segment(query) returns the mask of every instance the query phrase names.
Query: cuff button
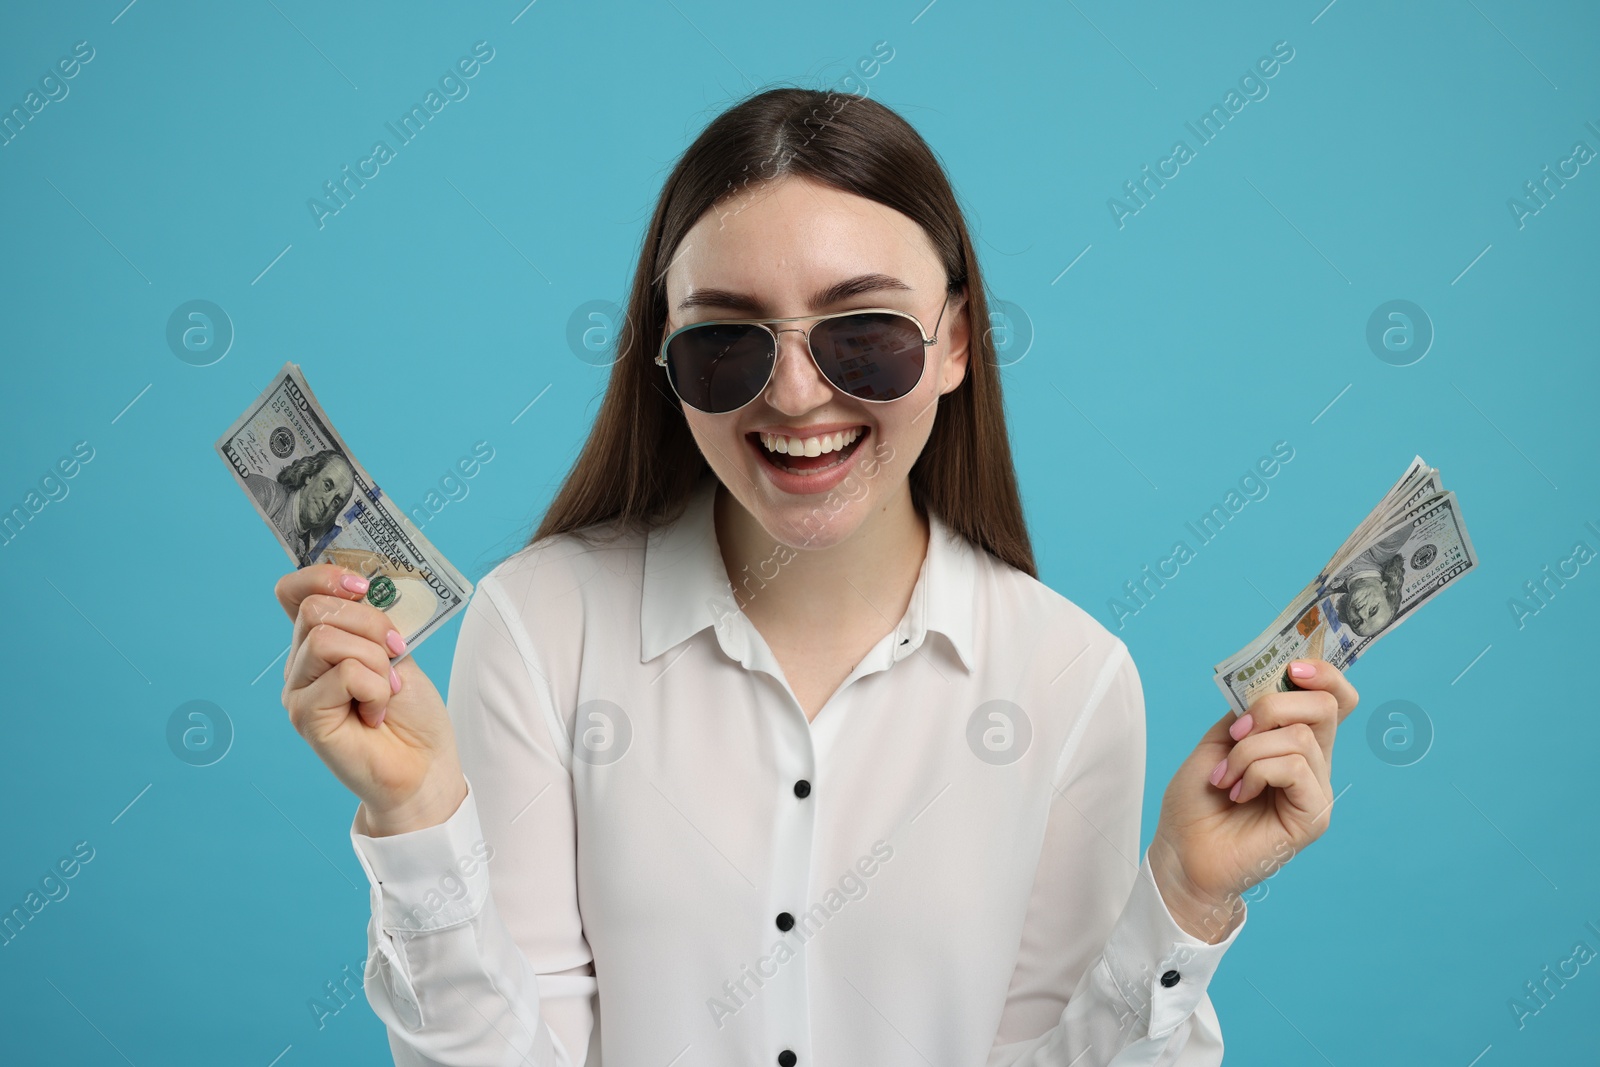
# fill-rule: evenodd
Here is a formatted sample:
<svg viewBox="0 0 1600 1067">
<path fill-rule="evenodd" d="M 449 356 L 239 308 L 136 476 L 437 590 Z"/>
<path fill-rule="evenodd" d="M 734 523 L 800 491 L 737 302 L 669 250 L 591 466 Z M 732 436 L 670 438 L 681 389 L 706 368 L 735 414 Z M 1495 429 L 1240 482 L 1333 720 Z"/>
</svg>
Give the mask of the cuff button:
<svg viewBox="0 0 1600 1067">
<path fill-rule="evenodd" d="M 1169 970 L 1160 977 L 1160 982 L 1163 987 L 1170 988 L 1178 984 L 1181 976 L 1177 970 Z"/>
</svg>

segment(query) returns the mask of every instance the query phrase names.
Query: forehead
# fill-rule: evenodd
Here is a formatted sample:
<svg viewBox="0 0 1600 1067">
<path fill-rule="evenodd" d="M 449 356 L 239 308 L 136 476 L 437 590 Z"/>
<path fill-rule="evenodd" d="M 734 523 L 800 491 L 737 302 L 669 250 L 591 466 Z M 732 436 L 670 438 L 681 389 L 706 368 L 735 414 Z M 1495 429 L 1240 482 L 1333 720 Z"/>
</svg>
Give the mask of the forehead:
<svg viewBox="0 0 1600 1067">
<path fill-rule="evenodd" d="M 696 289 L 715 288 L 750 294 L 769 304 L 804 305 L 816 290 L 840 279 L 868 273 L 883 273 L 920 290 L 938 287 L 944 272 L 930 239 L 917 223 L 894 208 L 803 177 L 789 177 L 734 190 L 696 222 L 679 246 L 665 278 L 670 307 Z"/>
</svg>

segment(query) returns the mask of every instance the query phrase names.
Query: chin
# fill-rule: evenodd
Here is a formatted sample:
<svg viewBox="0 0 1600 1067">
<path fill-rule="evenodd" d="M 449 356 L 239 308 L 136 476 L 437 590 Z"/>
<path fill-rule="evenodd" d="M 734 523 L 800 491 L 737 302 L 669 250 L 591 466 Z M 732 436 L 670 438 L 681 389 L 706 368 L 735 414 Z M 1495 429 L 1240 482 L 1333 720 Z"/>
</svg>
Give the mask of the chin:
<svg viewBox="0 0 1600 1067">
<path fill-rule="evenodd" d="M 819 500 L 815 502 L 797 503 L 776 507 L 767 506 L 756 517 L 768 534 L 777 541 L 799 551 L 830 548 L 846 540 L 856 532 L 867 510 L 861 500 L 825 501 Z"/>
</svg>

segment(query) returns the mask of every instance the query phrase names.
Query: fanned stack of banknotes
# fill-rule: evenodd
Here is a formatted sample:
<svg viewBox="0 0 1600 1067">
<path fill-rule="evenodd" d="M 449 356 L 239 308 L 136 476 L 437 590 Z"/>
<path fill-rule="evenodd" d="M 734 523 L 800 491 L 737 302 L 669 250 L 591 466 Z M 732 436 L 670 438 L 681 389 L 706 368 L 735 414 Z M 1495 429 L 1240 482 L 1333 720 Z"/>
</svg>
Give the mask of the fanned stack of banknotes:
<svg viewBox="0 0 1600 1067">
<path fill-rule="evenodd" d="M 274 379 L 216 443 L 216 450 L 298 568 L 327 561 L 356 571 L 370 579 L 365 601 L 385 611 L 406 642 L 408 655 L 466 605 L 474 586 L 429 543 L 354 457 L 311 392 L 298 365 L 287 361 Z"/>
<path fill-rule="evenodd" d="M 1241 715 L 1263 693 L 1294 688 L 1287 678 L 1287 664 L 1297 658 L 1324 659 L 1343 670 L 1382 636 L 1400 625 L 1419 607 L 1478 565 L 1454 492 L 1443 491 L 1438 472 L 1417 456 L 1397 483 L 1359 525 L 1322 570 L 1256 639 L 1215 667 L 1215 679 L 1235 712 Z"/>
</svg>

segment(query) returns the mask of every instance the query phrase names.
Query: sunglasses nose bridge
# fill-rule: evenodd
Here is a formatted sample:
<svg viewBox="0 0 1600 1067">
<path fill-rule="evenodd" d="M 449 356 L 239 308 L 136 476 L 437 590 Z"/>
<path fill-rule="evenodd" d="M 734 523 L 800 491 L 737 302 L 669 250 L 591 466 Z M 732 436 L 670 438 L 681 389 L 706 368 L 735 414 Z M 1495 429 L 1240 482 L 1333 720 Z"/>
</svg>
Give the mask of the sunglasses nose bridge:
<svg viewBox="0 0 1600 1067">
<path fill-rule="evenodd" d="M 793 399 L 792 394 L 797 390 L 808 396 L 813 393 L 831 392 L 832 387 L 818 365 L 810 347 L 809 330 L 797 327 L 769 327 L 778 343 L 771 375 L 766 383 L 769 397 Z M 782 335 L 787 333 L 799 334 L 789 353 L 791 368 L 785 372 L 784 339 Z M 781 402 L 774 406 L 783 407 Z M 804 382 L 797 381 L 796 375 Z"/>
<path fill-rule="evenodd" d="M 781 360 L 784 344 L 783 333 L 795 333 L 801 335 L 797 342 L 799 355 L 810 363 L 812 359 L 810 351 L 809 330 L 795 327 L 775 328 L 769 327 L 772 331 L 776 338 L 777 346 L 774 357 L 775 362 Z"/>
</svg>

